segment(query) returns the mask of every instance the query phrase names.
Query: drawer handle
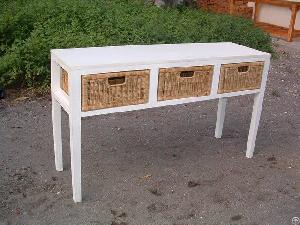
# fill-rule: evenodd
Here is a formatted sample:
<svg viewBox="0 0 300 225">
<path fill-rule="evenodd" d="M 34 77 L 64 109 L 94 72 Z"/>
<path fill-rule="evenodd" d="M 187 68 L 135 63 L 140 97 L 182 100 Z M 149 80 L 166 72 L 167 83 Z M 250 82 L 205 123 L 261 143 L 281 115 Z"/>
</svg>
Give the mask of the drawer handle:
<svg viewBox="0 0 300 225">
<path fill-rule="evenodd" d="M 183 78 L 189 78 L 194 76 L 194 71 L 183 71 L 180 73 L 180 77 Z"/>
<path fill-rule="evenodd" d="M 244 72 L 248 72 L 250 67 L 248 66 L 239 66 L 238 69 L 239 74 L 240 73 Z"/>
<path fill-rule="evenodd" d="M 122 85 L 125 84 L 126 78 L 125 80 L 125 76 L 120 76 L 122 77 L 112 77 L 108 78 L 108 84 L 112 86 L 118 85 Z"/>
</svg>

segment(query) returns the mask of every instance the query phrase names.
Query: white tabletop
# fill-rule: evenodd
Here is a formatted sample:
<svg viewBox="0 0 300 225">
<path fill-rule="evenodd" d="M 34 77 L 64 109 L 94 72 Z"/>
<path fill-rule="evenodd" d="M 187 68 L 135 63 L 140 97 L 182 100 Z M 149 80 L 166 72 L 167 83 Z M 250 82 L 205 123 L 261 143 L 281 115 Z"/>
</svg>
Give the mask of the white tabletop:
<svg viewBox="0 0 300 225">
<path fill-rule="evenodd" d="M 197 60 L 238 58 L 261 57 L 265 56 L 269 57 L 269 54 L 260 51 L 236 44 L 228 42 L 223 42 L 221 43 L 198 43 L 176 44 L 144 45 L 111 46 L 107 47 L 74 48 L 70 49 L 55 49 L 51 50 L 52 54 L 56 57 L 68 67 L 73 70 L 82 69 L 89 67 L 110 66 L 137 65 L 147 65 L 152 64 L 167 63 Z"/>
</svg>

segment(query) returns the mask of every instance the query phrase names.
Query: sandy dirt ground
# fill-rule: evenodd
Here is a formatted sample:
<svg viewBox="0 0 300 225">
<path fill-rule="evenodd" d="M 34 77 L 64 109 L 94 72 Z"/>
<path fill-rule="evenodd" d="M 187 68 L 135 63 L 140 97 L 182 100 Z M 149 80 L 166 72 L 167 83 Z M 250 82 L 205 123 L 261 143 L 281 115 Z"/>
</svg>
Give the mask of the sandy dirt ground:
<svg viewBox="0 0 300 225">
<path fill-rule="evenodd" d="M 0 101 L 0 225 L 46 225 L 50 224 L 67 225 L 217 225 L 292 225 L 292 218 L 300 216 L 300 48 L 281 41 L 275 43 L 278 54 L 272 61 L 262 117 L 257 139 L 256 151 L 253 159 L 246 159 L 245 152 L 253 100 L 253 95 L 229 99 L 225 122 L 223 139 L 214 139 L 217 101 L 213 101 L 124 113 L 107 115 L 83 119 L 82 138 L 82 159 L 83 203 L 75 204 L 72 199 L 69 143 L 68 116 L 63 112 L 63 130 L 64 172 L 56 172 L 54 166 L 51 114 L 51 103 L 49 98 L 20 98 L 16 100 L 7 99 Z"/>
</svg>

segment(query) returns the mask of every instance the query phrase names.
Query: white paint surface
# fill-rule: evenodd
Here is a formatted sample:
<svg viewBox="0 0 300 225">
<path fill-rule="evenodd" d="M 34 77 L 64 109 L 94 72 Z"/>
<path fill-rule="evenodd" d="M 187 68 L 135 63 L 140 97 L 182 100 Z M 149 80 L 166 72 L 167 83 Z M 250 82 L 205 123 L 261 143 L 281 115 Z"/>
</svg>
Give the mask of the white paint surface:
<svg viewBox="0 0 300 225">
<path fill-rule="evenodd" d="M 219 101 L 218 106 L 217 119 L 215 133 L 215 137 L 217 138 L 221 138 L 222 136 L 224 121 L 225 117 L 225 113 L 227 101 L 227 98 L 220 98 Z"/>
<path fill-rule="evenodd" d="M 213 58 L 216 59 L 236 58 L 256 56 L 263 56 L 265 53 L 240 45 L 232 43 L 190 43 L 186 44 L 164 45 L 145 45 L 102 47 L 82 48 L 66 49 L 56 49 L 51 52 L 58 58 L 65 63 L 65 64 L 70 70 L 83 69 L 89 67 L 96 67 L 100 65 L 104 67 L 131 65 L 145 65 L 162 63 L 180 62 L 194 60 L 205 60 Z"/>
<path fill-rule="evenodd" d="M 63 107 L 69 115 L 70 129 L 71 166 L 72 176 L 73 198 L 75 202 L 82 202 L 81 181 L 81 118 L 84 117 L 112 113 L 129 111 L 150 108 L 216 99 L 220 99 L 218 114 L 218 119 L 216 129 L 216 137 L 221 137 L 225 115 L 226 98 L 250 94 L 255 94 L 255 99 L 247 146 L 246 156 L 251 158 L 253 155 L 262 106 L 263 98 L 265 90 L 270 60 L 270 54 L 262 52 L 232 43 L 212 43 L 208 44 L 186 44 L 168 45 L 134 46 L 104 47 L 95 48 L 52 50 L 51 55 L 51 88 L 53 107 L 52 115 L 53 117 L 53 130 L 56 166 L 59 171 L 63 168 L 62 161 L 61 120 L 61 107 Z M 145 104 L 133 105 L 82 112 L 81 108 L 81 76 L 88 73 L 95 73 L 112 72 L 133 70 L 150 69 L 150 79 L 149 102 Z M 194 97 L 163 101 L 157 101 L 158 78 L 159 68 L 199 66 L 202 65 L 214 65 L 214 71 L 211 92 L 209 96 Z M 249 90 L 220 94 L 217 93 L 218 85 L 220 77 L 220 69 L 222 64 L 249 62 L 255 62 L 260 61 L 265 62 L 261 87 L 255 90 Z M 69 77 L 69 96 L 60 87 L 60 72 L 59 65 L 68 71 Z"/>
</svg>

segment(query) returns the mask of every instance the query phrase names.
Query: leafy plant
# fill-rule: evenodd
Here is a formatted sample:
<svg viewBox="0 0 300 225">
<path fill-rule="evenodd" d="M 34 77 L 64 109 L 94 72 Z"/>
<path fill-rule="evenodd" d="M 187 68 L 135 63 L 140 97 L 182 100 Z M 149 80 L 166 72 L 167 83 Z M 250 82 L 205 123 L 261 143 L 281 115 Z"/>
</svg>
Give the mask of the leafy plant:
<svg viewBox="0 0 300 225">
<path fill-rule="evenodd" d="M 226 15 L 217 15 L 190 8 L 161 8 L 145 4 L 143 0 L 46 0 L 42 1 L 36 0 L 14 0 L 10 1 L 0 1 L 0 85 L 8 86 L 12 85 L 16 86 L 37 87 L 50 85 L 50 49 L 59 48 L 137 44 L 174 43 L 203 42 L 214 42 L 229 41 L 248 46 L 263 51 L 272 52 L 270 37 L 260 30 L 254 27 L 252 21 Z"/>
</svg>

